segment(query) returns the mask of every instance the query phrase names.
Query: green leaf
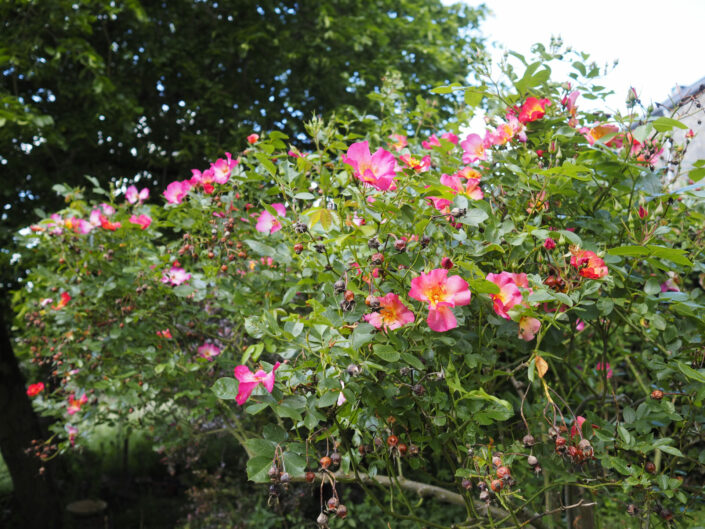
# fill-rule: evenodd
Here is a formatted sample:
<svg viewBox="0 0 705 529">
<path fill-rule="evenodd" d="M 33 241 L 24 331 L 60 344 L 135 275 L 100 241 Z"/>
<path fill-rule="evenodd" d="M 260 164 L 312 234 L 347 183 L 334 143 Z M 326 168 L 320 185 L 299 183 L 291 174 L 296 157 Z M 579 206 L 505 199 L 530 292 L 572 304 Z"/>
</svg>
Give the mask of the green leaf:
<svg viewBox="0 0 705 529">
<path fill-rule="evenodd" d="M 648 249 L 642 246 L 622 246 L 620 247 L 612 248 L 607 250 L 607 253 L 611 255 L 624 256 L 638 256 L 647 255 L 650 253 Z"/>
<path fill-rule="evenodd" d="M 254 438 L 256 439 L 249 439 L 245 441 L 245 445 L 249 452 L 253 454 L 253 456 L 262 456 L 266 457 L 271 461 L 274 457 L 277 443 L 273 441 L 264 439 Z"/>
<path fill-rule="evenodd" d="M 481 209 L 477 208 L 472 208 L 467 210 L 467 213 L 463 216 L 457 219 L 460 223 L 470 226 L 476 226 L 485 221 L 488 217 L 487 213 Z"/>
<path fill-rule="evenodd" d="M 683 375 L 689 378 L 697 381 L 705 385 L 705 375 L 694 369 L 682 362 L 678 361 L 677 360 L 676 364 Z"/>
<path fill-rule="evenodd" d="M 490 281 L 483 279 L 473 279 L 467 281 L 469 287 L 472 292 L 479 294 L 485 293 L 492 294 L 498 294 L 500 290 L 498 285 Z"/>
<path fill-rule="evenodd" d="M 677 120 L 671 118 L 665 117 L 660 117 L 652 122 L 653 127 L 659 132 L 666 132 L 670 131 L 675 127 L 682 129 L 688 129 L 688 126 Z"/>
<path fill-rule="evenodd" d="M 249 480 L 258 483 L 269 482 L 268 472 L 273 462 L 273 457 L 257 456 L 248 460 L 247 465 L 247 474 Z"/>
<path fill-rule="evenodd" d="M 269 246 L 258 241 L 252 240 L 245 240 L 244 242 L 254 251 L 260 255 L 270 257 L 274 257 L 276 253 L 275 249 Z"/>
<path fill-rule="evenodd" d="M 276 167 L 267 155 L 263 153 L 257 152 L 255 155 L 259 161 L 272 176 L 275 176 L 277 171 Z"/>
<path fill-rule="evenodd" d="M 219 399 L 226 400 L 233 400 L 236 398 L 238 390 L 238 382 L 234 378 L 228 377 L 224 377 L 217 380 L 216 381 L 211 388 L 214 393 Z"/>
<path fill-rule="evenodd" d="M 332 390 L 326 390 L 323 394 L 318 400 L 316 404 L 317 407 L 322 408 L 328 407 L 336 403 L 341 392 Z"/>
<path fill-rule="evenodd" d="M 390 345 L 378 344 L 373 347 L 374 354 L 386 362 L 394 362 L 398 361 L 400 357 L 400 353 L 396 349 Z"/>
<path fill-rule="evenodd" d="M 659 451 L 660 450 L 671 455 L 679 457 L 685 457 L 683 453 L 677 448 L 672 446 L 666 445 L 664 445 L 659 447 Z"/>
<path fill-rule="evenodd" d="M 421 360 L 416 356 L 410 353 L 402 352 L 401 357 L 404 361 L 416 369 L 420 371 L 424 371 L 425 367 Z"/>
<path fill-rule="evenodd" d="M 436 94 L 447 94 L 451 93 L 456 90 L 464 88 L 458 83 L 452 83 L 451 85 L 443 86 L 438 86 L 431 89 L 430 92 Z"/>
<path fill-rule="evenodd" d="M 358 349 L 373 340 L 376 329 L 371 325 L 367 323 L 360 323 L 354 330 L 351 337 L 351 345 L 354 349 Z"/>
</svg>

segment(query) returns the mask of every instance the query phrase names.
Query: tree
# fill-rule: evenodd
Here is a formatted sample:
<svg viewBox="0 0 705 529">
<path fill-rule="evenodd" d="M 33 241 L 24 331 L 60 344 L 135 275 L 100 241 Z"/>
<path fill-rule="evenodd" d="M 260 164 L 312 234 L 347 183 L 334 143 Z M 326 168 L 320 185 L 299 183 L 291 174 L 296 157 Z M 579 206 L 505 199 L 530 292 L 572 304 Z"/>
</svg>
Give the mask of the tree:
<svg viewBox="0 0 705 529">
<path fill-rule="evenodd" d="M 49 389 L 35 404 L 49 418 L 67 450 L 103 421 L 128 420 L 130 407 L 178 438 L 198 417 L 216 417 L 248 453 L 248 478 L 269 484 L 272 495 L 285 494 L 290 482 L 320 480 L 333 486 L 330 498 L 322 498 L 318 526 L 334 525 L 347 498 L 334 487 L 340 480 L 358 483 L 387 516 L 430 526 L 487 525 L 541 528 L 549 515 L 564 527 L 588 528 L 593 516 L 642 528 L 702 519 L 704 358 L 703 199 L 695 188 L 668 189 L 654 163 L 677 120 L 632 114 L 606 124 L 581 111 L 582 100 L 600 96 L 582 56 L 573 57 L 575 88 L 550 80 L 550 66 L 563 52 L 536 47 L 538 57 L 504 68 L 503 82 L 490 84 L 488 65 L 481 65 L 477 85 L 465 91 L 469 107 L 487 99 L 487 129 L 457 138 L 458 127 L 468 120 L 463 108 L 444 134 L 427 137 L 405 133 L 439 126 L 420 113 L 397 113 L 393 90 L 381 90 L 385 110 L 365 138 L 343 133 L 356 123 L 313 120 L 306 126 L 314 147 L 307 153 L 292 153 L 281 131 L 264 135 L 234 158 L 222 157 L 189 180 L 171 181 L 164 191 L 165 206 L 143 203 L 135 188 L 127 197 L 98 189 L 98 200 L 88 200 L 79 189 L 61 187 L 69 207 L 34 226 L 26 241 L 39 261 L 17 299 L 18 322 L 27 322 L 18 351 Z M 462 518 L 443 525 L 417 517 L 416 493 L 466 507 Z"/>
<path fill-rule="evenodd" d="M 278 129 L 305 142 L 302 122 L 313 114 L 327 115 L 351 106 L 363 114 L 376 108 L 368 93 L 378 90 L 386 73 L 393 70 L 399 72 L 411 97 L 439 84 L 465 81 L 472 44 L 479 42 L 474 32 L 485 10 L 459 6 L 443 6 L 439 0 L 416 0 L 361 2 L 346 0 L 300 2 L 291 0 L 147 1 L 126 0 L 121 2 L 60 0 L 56 1 L 9 1 L 0 5 L 0 62 L 4 64 L 0 74 L 0 142 L 7 185 L 2 189 L 3 243 L 9 240 L 8 232 L 33 220 L 35 208 L 54 209 L 60 202 L 51 187 L 58 181 L 80 186 L 85 175 L 93 175 L 106 186 L 111 180 L 136 179 L 162 186 L 208 159 L 241 143 L 253 131 Z"/>
</svg>

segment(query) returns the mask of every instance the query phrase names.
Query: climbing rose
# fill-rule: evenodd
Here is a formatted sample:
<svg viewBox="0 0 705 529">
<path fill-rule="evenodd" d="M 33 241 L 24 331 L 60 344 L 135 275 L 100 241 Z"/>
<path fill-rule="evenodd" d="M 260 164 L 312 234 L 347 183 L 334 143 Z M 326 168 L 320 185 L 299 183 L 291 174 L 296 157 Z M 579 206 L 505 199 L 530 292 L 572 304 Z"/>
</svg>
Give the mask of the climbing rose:
<svg viewBox="0 0 705 529">
<path fill-rule="evenodd" d="M 467 164 L 480 160 L 486 160 L 485 144 L 484 140 L 477 134 L 469 134 L 464 141 L 460 143 L 463 150 L 462 161 Z"/>
<path fill-rule="evenodd" d="M 353 168 L 354 176 L 363 182 L 381 191 L 393 190 L 397 188 L 394 180 L 397 170 L 396 160 L 392 154 L 384 149 L 380 148 L 372 155 L 370 154 L 369 145 L 367 141 L 353 143 L 348 149 L 347 154 L 343 156 L 343 162 Z"/>
<path fill-rule="evenodd" d="M 259 135 L 255 133 L 253 133 L 247 136 L 247 142 L 251 144 L 252 144 L 256 143 L 259 139 Z"/>
<path fill-rule="evenodd" d="M 571 439 L 577 435 L 580 434 L 582 437 L 582 426 L 586 419 L 585 418 L 581 416 L 577 416 L 575 420 L 575 421 L 571 427 L 571 431 L 570 435 Z"/>
<path fill-rule="evenodd" d="M 213 361 L 216 356 L 220 355 L 221 351 L 218 347 L 213 344 L 209 343 L 205 343 L 198 348 L 198 353 L 200 357 L 205 359 L 209 361 Z"/>
<path fill-rule="evenodd" d="M 528 281 L 525 274 L 515 274 L 507 272 L 502 272 L 498 274 L 491 273 L 487 275 L 486 280 L 495 283 L 500 289 L 500 293 L 491 295 L 493 302 L 493 308 L 496 314 L 506 319 L 511 319 L 507 311 L 522 302 L 523 298 L 519 287 L 528 287 Z"/>
<path fill-rule="evenodd" d="M 546 106 L 550 106 L 551 103 L 549 99 L 538 99 L 534 97 L 529 97 L 522 106 L 518 115 L 518 120 L 524 124 L 538 120 L 544 117 Z"/>
<path fill-rule="evenodd" d="M 171 339 L 172 337 L 169 327 L 165 329 L 156 331 L 156 335 L 159 337 L 166 339 Z"/>
<path fill-rule="evenodd" d="M 183 199 L 191 188 L 192 184 L 187 180 L 182 181 L 175 181 L 170 183 L 167 187 L 163 194 L 167 202 L 177 204 L 181 203 Z"/>
<path fill-rule="evenodd" d="M 88 400 L 86 394 L 82 394 L 80 398 L 76 399 L 74 394 L 71 394 L 68 399 L 67 412 L 70 416 L 76 413 L 81 409 L 82 405 L 86 404 Z"/>
<path fill-rule="evenodd" d="M 413 169 L 418 172 L 425 172 L 430 168 L 431 164 L 431 159 L 429 155 L 425 156 L 420 160 L 408 154 L 403 154 L 405 155 L 400 156 L 400 160 L 405 163 L 408 167 Z"/>
<path fill-rule="evenodd" d="M 597 141 L 609 134 L 617 134 L 606 142 L 605 145 L 609 147 L 621 148 L 623 144 L 623 138 L 618 134 L 619 128 L 615 125 L 603 124 L 590 129 L 584 128 L 579 131 L 584 134 L 590 145 L 594 145 L 596 141 Z"/>
<path fill-rule="evenodd" d="M 141 229 L 145 229 L 151 224 L 152 220 L 150 217 L 144 214 L 137 216 L 133 214 L 129 220 L 130 223 L 135 224 L 141 226 Z"/>
<path fill-rule="evenodd" d="M 71 296 L 67 293 L 69 292 L 63 292 L 60 296 L 61 298 L 59 302 L 51 307 L 55 310 L 59 310 L 65 307 L 71 299 Z"/>
<path fill-rule="evenodd" d="M 210 170 L 214 173 L 214 182 L 220 184 L 225 184 L 228 180 L 231 174 L 233 168 L 237 166 L 240 160 L 232 160 L 231 153 L 227 152 L 225 153 L 226 159 L 219 158 L 215 163 L 211 164 Z"/>
<path fill-rule="evenodd" d="M 543 245 L 547 250 L 551 250 L 555 248 L 556 244 L 554 240 L 550 237 L 549 237 L 547 238 L 546 238 Z"/>
<path fill-rule="evenodd" d="M 140 191 L 138 191 L 136 186 L 132 185 L 127 188 L 125 195 L 127 201 L 131 204 L 139 203 L 143 203 L 149 196 L 149 190 L 146 188 L 144 188 Z"/>
<path fill-rule="evenodd" d="M 434 135 L 436 134 L 432 134 L 428 139 L 428 141 L 422 141 L 422 147 L 425 149 L 431 149 L 436 146 L 440 146 L 441 145 L 439 139 Z"/>
<path fill-rule="evenodd" d="M 592 279 L 598 279 L 608 275 L 608 269 L 604 261 L 591 251 L 572 248 L 571 250 L 572 256 L 570 262 L 571 265 L 578 269 L 579 274 L 584 277 Z"/>
<path fill-rule="evenodd" d="M 457 327 L 457 321 L 451 309 L 457 306 L 467 305 L 470 303 L 471 295 L 467 282 L 457 275 L 447 277 L 448 271 L 442 268 L 432 270 L 427 273 L 423 273 L 418 277 L 412 279 L 409 296 L 419 301 L 429 302 L 429 314 L 426 322 L 433 331 L 443 332 Z"/>
<path fill-rule="evenodd" d="M 480 185 L 480 173 L 470 168 L 466 168 L 453 175 L 442 174 L 440 180 L 441 184 L 451 188 L 456 192 L 464 195 L 473 200 L 481 200 L 485 197 Z M 478 176 L 476 178 L 465 175 L 469 175 Z"/>
<path fill-rule="evenodd" d="M 268 211 L 266 209 L 260 213 L 256 226 L 256 230 L 259 232 L 272 234 L 271 233 L 281 230 L 282 226 L 278 219 Z M 280 203 L 274 203 L 270 206 L 277 212 L 280 217 L 286 217 L 286 209 L 284 205 Z"/>
<path fill-rule="evenodd" d="M 532 317 L 527 317 L 525 316 L 520 319 L 519 323 L 519 327 L 518 338 L 528 341 L 533 340 L 535 336 L 538 332 L 541 326 L 541 322 L 537 319 Z"/>
<path fill-rule="evenodd" d="M 389 136 L 389 139 L 394 140 L 389 144 L 396 152 L 401 151 L 408 144 L 406 136 L 398 134 L 393 134 Z"/>
<path fill-rule="evenodd" d="M 170 270 L 166 271 L 161 278 L 161 282 L 173 286 L 177 286 L 187 281 L 191 278 L 191 274 L 186 272 L 183 268 L 172 266 Z"/>
<path fill-rule="evenodd" d="M 78 430 L 77 428 L 71 425 L 67 424 L 65 428 L 68 434 L 68 438 L 71 446 L 73 447 L 75 445 L 75 441 L 79 431 Z"/>
<path fill-rule="evenodd" d="M 377 329 L 384 328 L 384 330 L 394 330 L 406 324 L 414 322 L 414 314 L 404 305 L 396 294 L 392 293 L 388 294 L 378 299 L 380 304 L 380 310 L 364 316 L 365 320 Z"/>
<path fill-rule="evenodd" d="M 37 382 L 39 383 L 30 384 L 27 389 L 26 393 L 29 397 L 33 397 L 37 395 L 42 392 L 45 388 L 45 386 L 43 382 Z"/>
<path fill-rule="evenodd" d="M 257 386 L 262 383 L 267 391 L 271 393 L 273 389 L 275 378 L 275 371 L 280 366 L 280 362 L 276 362 L 269 374 L 260 369 L 254 375 L 247 366 L 243 365 L 237 366 L 234 370 L 234 376 L 239 382 L 238 393 L 236 397 L 236 401 L 239 405 L 243 405 Z"/>
<path fill-rule="evenodd" d="M 448 132 L 441 135 L 441 139 L 444 139 L 454 144 L 456 146 L 459 140 L 458 136 L 452 133 Z"/>
</svg>

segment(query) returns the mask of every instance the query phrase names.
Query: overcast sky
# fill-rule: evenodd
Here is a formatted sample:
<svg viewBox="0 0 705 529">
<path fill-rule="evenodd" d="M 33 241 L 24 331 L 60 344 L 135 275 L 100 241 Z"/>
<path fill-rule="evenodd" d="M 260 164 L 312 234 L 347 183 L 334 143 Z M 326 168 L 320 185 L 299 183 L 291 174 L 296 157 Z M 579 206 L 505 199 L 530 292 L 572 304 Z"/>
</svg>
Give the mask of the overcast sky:
<svg viewBox="0 0 705 529">
<path fill-rule="evenodd" d="M 607 101 L 611 109 L 625 109 L 624 102 L 629 87 L 633 85 L 644 103 L 667 100 L 675 84 L 691 85 L 705 76 L 705 0 L 589 0 L 485 0 L 492 13 L 480 28 L 488 40 L 527 55 L 534 42 L 548 43 L 552 35 L 560 35 L 565 43 L 578 50 L 586 52 L 600 65 L 619 59 L 619 65 L 601 84 L 615 91 L 615 95 Z M 466 0 L 469 5 L 479 5 L 480 1 Z"/>
</svg>

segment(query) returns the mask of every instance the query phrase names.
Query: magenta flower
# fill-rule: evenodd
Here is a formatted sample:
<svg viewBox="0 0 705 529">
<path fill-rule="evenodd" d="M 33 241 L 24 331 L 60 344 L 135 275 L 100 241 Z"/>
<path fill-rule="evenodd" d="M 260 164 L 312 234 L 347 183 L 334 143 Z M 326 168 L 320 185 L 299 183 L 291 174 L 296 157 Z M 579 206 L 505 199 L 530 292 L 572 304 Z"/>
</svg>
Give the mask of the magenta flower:
<svg viewBox="0 0 705 529">
<path fill-rule="evenodd" d="M 253 133 L 247 136 L 247 141 L 249 144 L 253 144 L 257 142 L 259 139 L 259 135 L 255 133 Z"/>
<path fill-rule="evenodd" d="M 607 361 L 604 365 L 604 368 L 602 362 L 598 362 L 596 365 L 595 369 L 598 371 L 606 370 L 606 378 L 608 379 L 612 378 L 613 374 L 613 372 L 609 363 Z"/>
<path fill-rule="evenodd" d="M 275 232 L 281 230 L 282 226 L 279 220 L 268 211 L 266 209 L 260 213 L 255 227 L 258 232 L 266 233 L 270 234 Z M 284 205 L 280 203 L 274 203 L 270 206 L 277 212 L 280 217 L 286 217 L 286 209 Z"/>
<path fill-rule="evenodd" d="M 220 355 L 221 351 L 218 347 L 213 344 L 209 343 L 205 343 L 200 346 L 197 350 L 200 357 L 205 359 L 209 361 L 213 361 L 216 356 Z"/>
<path fill-rule="evenodd" d="M 454 190 L 454 192 L 462 194 L 473 200 L 481 200 L 485 197 L 480 185 L 480 173 L 471 168 L 466 168 L 453 175 L 441 174 L 440 183 Z"/>
<path fill-rule="evenodd" d="M 471 297 L 467 282 L 457 275 L 447 277 L 448 271 L 442 268 L 432 270 L 427 273 L 423 273 L 418 277 L 412 279 L 409 296 L 419 301 L 429 302 L 429 314 L 427 320 L 429 326 L 433 331 L 443 332 L 457 327 L 457 321 L 451 309 L 456 306 L 469 305 Z"/>
<path fill-rule="evenodd" d="M 496 314 L 506 319 L 511 319 L 507 311 L 522 302 L 523 298 L 519 287 L 528 287 L 528 280 L 525 274 L 515 274 L 507 272 L 502 272 L 498 274 L 491 273 L 487 275 L 486 280 L 495 283 L 501 291 L 497 294 L 492 294 L 491 297 L 493 301 L 493 308 Z"/>
<path fill-rule="evenodd" d="M 486 160 L 485 143 L 483 139 L 478 134 L 469 134 L 464 141 L 459 144 L 463 150 L 462 162 L 468 164 L 480 160 Z"/>
<path fill-rule="evenodd" d="M 75 444 L 76 437 L 78 436 L 78 432 L 79 432 L 77 428 L 71 425 L 67 424 L 65 428 L 68 434 L 68 438 L 71 446 L 73 447 Z"/>
<path fill-rule="evenodd" d="M 145 229 L 151 224 L 152 220 L 150 217 L 144 214 L 137 216 L 133 214 L 129 220 L 130 223 L 135 224 L 141 226 L 141 229 Z"/>
<path fill-rule="evenodd" d="M 390 152 L 380 148 L 371 156 L 368 141 L 354 143 L 349 147 L 347 153 L 343 158 L 343 162 L 353 168 L 354 176 L 363 182 L 381 191 L 394 190 L 396 186 L 394 179 L 398 170 L 395 158 Z"/>
<path fill-rule="evenodd" d="M 436 146 L 440 146 L 441 145 L 439 139 L 434 135 L 436 134 L 432 134 L 428 139 L 428 141 L 422 141 L 422 145 L 424 149 L 431 149 Z"/>
<path fill-rule="evenodd" d="M 149 190 L 146 188 L 144 188 L 140 191 L 137 190 L 136 186 L 132 185 L 127 188 L 125 195 L 127 201 L 131 204 L 137 203 L 142 204 L 149 196 Z"/>
<path fill-rule="evenodd" d="M 378 329 L 382 328 L 386 331 L 396 329 L 409 323 L 413 323 L 415 318 L 413 313 L 401 301 L 397 294 L 390 293 L 378 299 L 380 306 L 379 311 L 364 315 L 364 319 L 373 326 Z"/>
<path fill-rule="evenodd" d="M 250 396 L 253 391 L 261 382 L 269 393 L 272 392 L 275 380 L 275 371 L 280 366 L 280 362 L 276 362 L 269 374 L 260 369 L 254 375 L 247 366 L 243 365 L 237 366 L 234 370 L 234 376 L 239 382 L 238 393 L 236 397 L 236 401 L 239 405 L 243 405 Z"/>
<path fill-rule="evenodd" d="M 239 160 L 232 160 L 231 153 L 227 152 L 225 153 L 226 159 L 220 158 L 212 164 L 210 168 L 214 175 L 214 182 L 220 184 L 225 184 L 231 175 L 232 169 L 238 165 Z"/>
<path fill-rule="evenodd" d="M 191 274 L 186 272 L 183 268 L 172 266 L 170 270 L 166 271 L 161 278 L 161 282 L 173 286 L 177 286 L 187 281 L 191 278 Z"/>
<path fill-rule="evenodd" d="M 545 249 L 550 250 L 554 249 L 556 247 L 556 243 L 551 237 L 547 237 L 549 238 L 546 238 L 543 245 Z"/>
<path fill-rule="evenodd" d="M 577 435 L 580 434 L 581 438 L 582 436 L 582 426 L 586 419 L 585 418 L 581 416 L 576 416 L 575 421 L 571 427 L 571 431 L 570 435 L 571 439 Z"/>
<path fill-rule="evenodd" d="M 413 169 L 418 172 L 423 172 L 428 171 L 431 165 L 431 157 L 427 155 L 420 160 L 414 157 L 409 154 L 405 154 L 400 156 L 400 160 L 405 163 L 408 167 Z"/>
<path fill-rule="evenodd" d="M 458 136 L 452 133 L 448 132 L 441 135 L 441 138 L 446 140 L 456 145 L 457 145 L 459 140 Z"/>
<path fill-rule="evenodd" d="M 182 181 L 175 181 L 170 183 L 167 187 L 163 194 L 167 202 L 177 204 L 181 203 L 183 199 L 191 188 L 192 184 L 187 180 Z"/>
<path fill-rule="evenodd" d="M 74 394 L 71 394 L 68 399 L 67 412 L 69 415 L 73 415 L 79 411 L 83 405 L 87 403 L 88 399 L 84 393 L 80 398 L 76 399 Z"/>
</svg>

